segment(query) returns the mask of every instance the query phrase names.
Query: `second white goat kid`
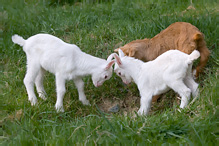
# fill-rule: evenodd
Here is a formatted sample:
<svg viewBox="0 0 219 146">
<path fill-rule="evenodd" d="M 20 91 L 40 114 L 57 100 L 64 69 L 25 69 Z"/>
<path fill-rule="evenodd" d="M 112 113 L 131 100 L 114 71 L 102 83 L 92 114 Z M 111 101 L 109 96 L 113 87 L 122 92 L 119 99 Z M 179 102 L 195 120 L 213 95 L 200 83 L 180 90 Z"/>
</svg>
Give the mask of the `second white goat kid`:
<svg viewBox="0 0 219 146">
<path fill-rule="evenodd" d="M 102 59 L 92 56 L 81 51 L 80 48 L 73 44 L 69 44 L 54 36 L 47 34 L 37 34 L 25 40 L 20 36 L 16 35 L 12 36 L 12 41 L 17 44 L 23 47 L 24 52 L 26 53 L 27 59 L 27 71 L 24 79 L 24 83 L 28 94 L 28 98 L 32 105 L 34 105 L 38 102 L 34 91 L 34 82 L 39 95 L 42 99 L 46 99 L 46 93 L 43 86 L 43 78 L 45 70 L 50 72 L 54 74 L 56 78 L 56 84 L 57 100 L 55 106 L 56 110 L 59 111 L 64 112 L 63 104 L 63 100 L 65 92 L 66 92 L 65 85 L 66 80 L 73 80 L 78 90 L 79 96 L 79 100 L 85 105 L 90 105 L 84 93 L 84 83 L 82 77 L 87 75 L 91 75 L 93 83 L 96 87 L 100 86 L 107 80 L 112 76 L 112 66 L 115 61 L 112 61 L 112 56 L 109 56 L 107 60 Z"/>
<path fill-rule="evenodd" d="M 114 55 L 116 62 L 114 70 L 118 76 L 120 76 L 124 83 L 128 84 L 133 80 L 137 85 L 140 92 L 141 99 L 140 102 L 140 108 L 138 112 L 139 115 L 147 115 L 150 109 L 152 98 L 155 95 L 159 95 L 166 92 L 170 89 L 172 89 L 176 92 L 181 96 L 181 101 L 180 108 L 184 108 L 188 103 L 190 99 L 191 92 L 194 98 L 198 95 L 198 84 L 194 80 L 192 76 L 192 67 L 193 61 L 199 57 L 200 53 L 196 50 L 189 55 L 186 54 L 177 50 L 171 50 L 164 53 L 158 57 L 153 61 L 147 62 L 145 63 L 140 60 L 131 57 L 125 56 L 121 49 L 119 51 L 119 57 L 116 53 Z"/>
</svg>

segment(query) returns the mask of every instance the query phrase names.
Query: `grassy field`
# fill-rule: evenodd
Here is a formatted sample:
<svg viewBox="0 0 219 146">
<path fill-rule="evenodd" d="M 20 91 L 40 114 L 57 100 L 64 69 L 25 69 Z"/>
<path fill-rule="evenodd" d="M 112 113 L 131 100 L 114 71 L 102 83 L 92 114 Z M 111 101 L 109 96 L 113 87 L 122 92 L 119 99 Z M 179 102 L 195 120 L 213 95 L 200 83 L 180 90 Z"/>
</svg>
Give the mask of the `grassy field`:
<svg viewBox="0 0 219 146">
<path fill-rule="evenodd" d="M 100 1 L 84 0 L 77 2 L 65 0 L 70 3 L 58 3 L 54 0 L 0 0 L 0 58 L 1 63 L 0 70 L 0 114 L 1 120 L 0 141 L 1 145 L 96 145 L 100 144 L 104 145 L 117 144 L 121 145 L 178 144 L 211 145 L 218 145 L 218 136 L 219 132 L 218 125 L 218 99 L 219 95 L 218 74 L 219 59 L 218 36 L 218 14 L 219 4 L 214 1 L 206 1 L 202 0 L 196 1 L 187 0 L 183 1 L 167 0 L 134 0 L 130 1 L 122 0 L 104 0 Z M 38 33 L 48 33 L 56 36 L 69 43 L 73 43 L 77 45 L 85 52 L 101 58 L 105 58 L 112 53 L 115 48 L 136 39 L 151 38 L 167 27 L 171 24 L 178 21 L 183 21 L 191 23 L 200 29 L 205 35 L 207 45 L 211 52 L 211 56 L 204 72 L 197 81 L 200 85 L 200 97 L 192 104 L 183 110 L 179 110 L 179 101 L 173 91 L 168 92 L 158 103 L 153 104 L 150 115 L 146 117 L 138 117 L 133 118 L 133 111 L 137 111 L 137 107 L 139 107 L 139 102 L 134 102 L 131 99 L 139 101 L 139 94 L 136 85 L 132 84 L 128 86 L 124 86 L 120 79 L 114 74 L 112 78 L 106 82 L 99 89 L 94 87 L 90 77 L 85 77 L 85 93 L 92 106 L 84 106 L 78 99 L 77 91 L 72 81 L 66 82 L 66 87 L 67 91 L 64 100 L 65 113 L 56 113 L 54 106 L 56 101 L 56 96 L 54 76 L 47 72 L 44 83 L 45 89 L 49 98 L 45 101 L 38 99 L 38 105 L 33 107 L 30 104 L 23 81 L 26 69 L 26 56 L 21 47 L 12 43 L 11 38 L 12 34 L 18 34 L 26 38 Z M 102 110 L 101 107 L 107 100 L 109 104 L 115 103 L 112 101 L 122 101 L 131 102 L 126 104 L 129 108 L 121 107 L 120 112 L 112 114 Z"/>
</svg>

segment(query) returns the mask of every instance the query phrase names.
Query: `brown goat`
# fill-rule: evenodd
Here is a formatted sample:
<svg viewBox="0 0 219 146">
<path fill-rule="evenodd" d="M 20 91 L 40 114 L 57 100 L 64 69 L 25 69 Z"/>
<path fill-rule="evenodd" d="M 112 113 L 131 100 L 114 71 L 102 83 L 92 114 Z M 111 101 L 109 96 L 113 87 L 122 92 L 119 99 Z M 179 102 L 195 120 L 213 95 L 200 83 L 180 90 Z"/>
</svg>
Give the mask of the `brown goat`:
<svg viewBox="0 0 219 146">
<path fill-rule="evenodd" d="M 150 61 L 155 59 L 160 55 L 165 52 L 172 49 L 176 49 L 188 54 L 192 53 L 195 49 L 199 51 L 200 53 L 200 61 L 197 67 L 196 68 L 195 77 L 198 77 L 200 72 L 202 71 L 208 60 L 210 53 L 209 49 L 206 46 L 206 42 L 205 42 L 203 33 L 200 32 L 198 28 L 193 25 L 189 23 L 183 22 L 175 22 L 155 36 L 153 38 L 149 39 L 146 38 L 142 40 L 135 40 L 121 47 L 114 50 L 116 53 L 120 48 L 125 54 L 125 55 L 139 59 L 146 62 L 146 61 Z M 153 102 L 157 100 L 158 96 L 153 98 Z"/>
</svg>

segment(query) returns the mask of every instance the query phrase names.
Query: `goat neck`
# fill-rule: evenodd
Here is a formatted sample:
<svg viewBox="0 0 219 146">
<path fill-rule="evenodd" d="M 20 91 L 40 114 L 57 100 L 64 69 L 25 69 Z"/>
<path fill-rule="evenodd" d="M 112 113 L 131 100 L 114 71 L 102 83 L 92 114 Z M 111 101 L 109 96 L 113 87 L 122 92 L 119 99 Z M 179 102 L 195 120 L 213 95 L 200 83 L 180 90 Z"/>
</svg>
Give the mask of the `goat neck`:
<svg viewBox="0 0 219 146">
<path fill-rule="evenodd" d="M 79 70 L 81 75 L 91 75 L 95 73 L 99 68 L 106 64 L 107 61 L 103 59 L 96 57 L 93 56 L 85 53 L 83 52 L 81 52 L 79 56 L 77 58 L 77 62 Z"/>
</svg>

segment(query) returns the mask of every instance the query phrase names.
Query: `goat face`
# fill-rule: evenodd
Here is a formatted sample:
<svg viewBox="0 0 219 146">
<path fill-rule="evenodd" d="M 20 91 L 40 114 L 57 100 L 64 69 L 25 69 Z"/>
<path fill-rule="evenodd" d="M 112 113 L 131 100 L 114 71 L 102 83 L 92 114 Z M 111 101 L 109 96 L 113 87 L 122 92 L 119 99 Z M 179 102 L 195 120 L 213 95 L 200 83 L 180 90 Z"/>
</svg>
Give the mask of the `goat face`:
<svg viewBox="0 0 219 146">
<path fill-rule="evenodd" d="M 124 70 L 125 66 L 122 61 L 122 58 L 124 58 L 124 54 L 122 50 L 121 49 L 117 50 L 119 51 L 119 56 L 116 54 L 114 54 L 114 56 L 116 60 L 116 62 L 114 70 L 116 74 L 120 77 L 125 84 L 128 84 L 132 82 L 132 78 L 129 73 L 129 71 L 128 73 L 125 69 Z"/>
<path fill-rule="evenodd" d="M 113 60 L 108 62 L 107 60 L 107 64 L 99 67 L 102 69 L 98 69 L 98 72 L 94 72 L 96 73 L 92 75 L 92 80 L 95 87 L 99 87 L 100 86 L 107 80 L 111 78 L 112 74 L 112 65 L 116 62 Z"/>
<path fill-rule="evenodd" d="M 128 84 L 132 82 L 132 78 L 131 77 L 125 70 L 120 67 L 119 66 L 116 62 L 115 66 L 114 71 L 122 80 L 125 84 Z"/>
</svg>

